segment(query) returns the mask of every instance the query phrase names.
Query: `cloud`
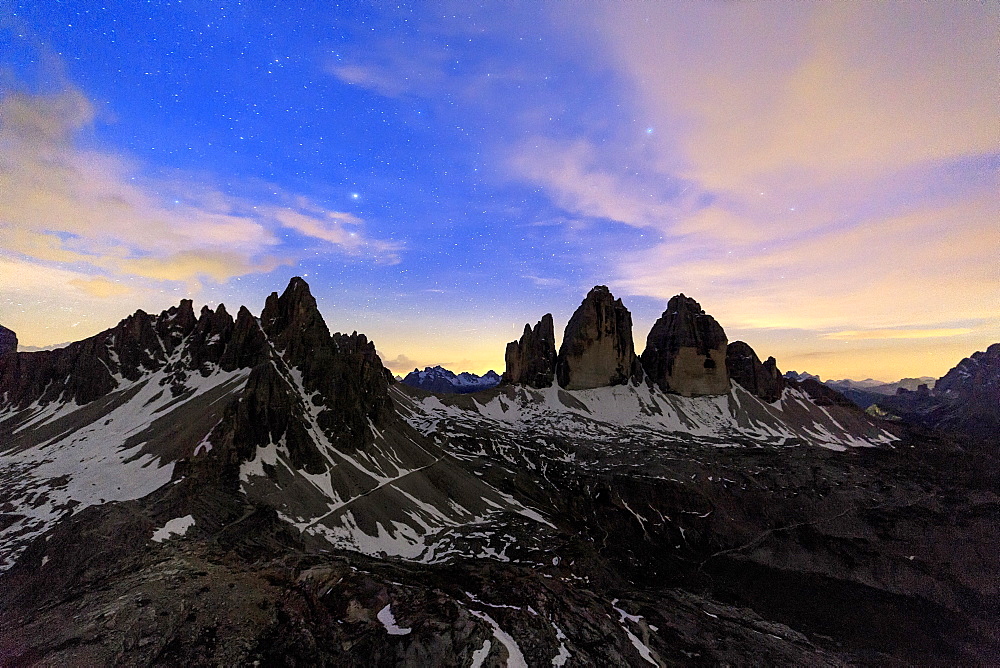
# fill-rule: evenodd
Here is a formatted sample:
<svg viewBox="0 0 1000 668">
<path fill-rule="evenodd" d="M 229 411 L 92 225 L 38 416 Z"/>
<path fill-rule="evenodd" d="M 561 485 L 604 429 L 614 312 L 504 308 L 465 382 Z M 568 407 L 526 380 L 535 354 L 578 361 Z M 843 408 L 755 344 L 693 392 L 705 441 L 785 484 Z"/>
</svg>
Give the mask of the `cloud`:
<svg viewBox="0 0 1000 668">
<path fill-rule="evenodd" d="M 822 338 L 840 340 L 902 339 L 912 339 L 937 338 L 958 336 L 970 333 L 975 330 L 968 328 L 938 328 L 936 329 L 887 329 L 865 330 L 852 330 L 842 331 L 825 334 Z"/>
<path fill-rule="evenodd" d="M 694 179 L 710 190 L 749 192 L 794 178 L 805 184 L 924 162 L 996 151 L 998 80 L 995 74 L 998 12 L 985 3 L 800 3 L 792 8 L 756 3 L 693 3 L 605 5 L 593 22 L 607 39 L 608 55 L 634 83 L 641 114 L 653 125 L 672 130 L 660 134 L 658 167 Z"/>
<path fill-rule="evenodd" d="M 115 296 L 110 284 L 132 276 L 164 281 L 183 281 L 195 285 L 206 278 L 221 283 L 235 276 L 270 271 L 283 264 L 291 264 L 302 252 L 303 243 L 288 244 L 288 233 L 295 232 L 310 245 L 309 252 L 339 253 L 391 263 L 399 262 L 400 243 L 372 238 L 365 234 L 363 221 L 351 214 L 328 210 L 303 198 L 280 193 L 266 200 L 229 195 L 196 176 L 177 172 L 162 177 L 147 177 L 142 166 L 115 154 L 80 147 L 75 138 L 90 127 L 96 119 L 92 103 L 78 90 L 69 86 L 61 92 L 35 95 L 12 91 L 0 98 L 0 247 L 0 251 L 35 262 L 69 264 L 93 275 L 86 284 L 94 295 Z"/>
<path fill-rule="evenodd" d="M 94 297 L 101 298 L 106 298 L 124 295 L 133 292 L 131 288 L 118 282 L 111 281 L 103 277 L 95 277 L 93 278 L 74 278 L 69 280 L 69 284 Z"/>
<path fill-rule="evenodd" d="M 657 226 L 676 217 L 677 208 L 666 201 L 667 195 L 640 179 L 630 178 L 606 163 L 606 156 L 592 143 L 586 139 L 558 140 L 539 136 L 521 142 L 512 151 L 507 164 L 517 177 L 542 186 L 557 205 L 567 211 L 584 216 L 601 218 L 636 226 Z"/>
<path fill-rule="evenodd" d="M 415 360 L 403 354 L 399 354 L 394 358 L 389 358 L 384 355 L 380 354 L 384 365 L 389 369 L 395 373 L 404 374 L 409 372 L 416 368 L 420 368 L 420 364 Z"/>
<path fill-rule="evenodd" d="M 655 245 L 619 267 L 622 291 L 666 299 L 680 291 L 693 295 L 718 319 L 742 327 L 863 330 L 908 327 L 925 328 L 929 323 L 1000 318 L 1000 283 L 996 279 L 995 249 L 1000 243 L 997 203 L 991 194 L 974 199 L 943 203 L 853 225 L 831 228 L 801 238 L 763 243 L 730 251 L 728 245 L 713 245 L 700 239 L 681 239 Z"/>
<path fill-rule="evenodd" d="M 432 44 L 425 40 L 410 40 L 402 39 L 380 40 L 370 44 L 357 53 L 330 62 L 327 66 L 327 72 L 344 83 L 366 89 L 383 96 L 395 98 L 407 94 L 430 94 L 440 89 L 446 81 L 445 66 L 449 56 L 448 49 Z"/>
</svg>

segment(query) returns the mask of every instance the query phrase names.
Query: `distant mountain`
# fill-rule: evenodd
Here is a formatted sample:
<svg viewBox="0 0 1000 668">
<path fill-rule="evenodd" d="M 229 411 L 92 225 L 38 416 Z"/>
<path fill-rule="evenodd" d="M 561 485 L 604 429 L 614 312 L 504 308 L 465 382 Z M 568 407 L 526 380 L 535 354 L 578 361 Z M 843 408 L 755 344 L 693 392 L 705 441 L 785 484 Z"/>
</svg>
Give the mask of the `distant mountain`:
<svg viewBox="0 0 1000 668">
<path fill-rule="evenodd" d="M 1000 442 L 1000 342 L 964 359 L 936 382 L 918 385 L 916 392 L 900 386 L 895 395 L 881 398 L 876 401 L 878 410 L 908 422 L 936 429 Z"/>
<path fill-rule="evenodd" d="M 493 388 L 500 384 L 501 376 L 492 370 L 481 376 L 467 372 L 457 374 L 440 366 L 427 367 L 423 370 L 415 369 L 402 379 L 403 384 L 430 392 L 449 394 L 467 394 Z"/>
<path fill-rule="evenodd" d="M 810 379 L 818 382 L 822 382 L 820 377 L 806 372 L 800 373 L 792 370 L 785 372 L 782 377 L 799 382 Z"/>
<path fill-rule="evenodd" d="M 827 380 L 825 384 L 842 392 L 854 390 L 882 395 L 895 395 L 900 388 L 911 391 L 917 391 L 920 385 L 927 385 L 929 389 L 934 387 L 937 380 L 933 377 L 926 376 L 918 378 L 906 378 L 890 383 L 869 379 L 858 381 L 846 379 L 842 380 Z"/>
</svg>

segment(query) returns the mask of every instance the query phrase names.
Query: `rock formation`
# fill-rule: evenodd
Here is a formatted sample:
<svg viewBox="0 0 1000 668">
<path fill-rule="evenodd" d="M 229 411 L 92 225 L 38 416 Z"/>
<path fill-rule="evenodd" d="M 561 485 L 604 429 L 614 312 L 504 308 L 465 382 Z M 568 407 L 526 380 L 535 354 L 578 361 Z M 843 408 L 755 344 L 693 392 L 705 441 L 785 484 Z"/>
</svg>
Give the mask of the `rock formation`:
<svg viewBox="0 0 1000 668">
<path fill-rule="evenodd" d="M 18 343 L 15 332 L 0 325 L 0 357 L 1 357 L 8 353 L 17 351 Z"/>
<path fill-rule="evenodd" d="M 653 382 L 665 391 L 677 393 L 686 396 L 716 395 L 728 392 L 730 388 L 729 377 L 726 366 L 727 340 L 724 330 L 711 316 L 706 314 L 695 300 L 680 294 L 670 299 L 667 308 L 654 325 L 647 338 L 646 348 L 641 357 L 642 367 Z"/>
<path fill-rule="evenodd" d="M 641 369 L 634 351 L 631 315 L 619 299 L 615 300 L 606 286 L 596 286 L 588 294 L 571 318 L 566 327 L 556 364 L 556 376 L 561 387 L 572 390 L 627 384 L 630 380 L 638 383 L 641 377 Z"/>
<path fill-rule="evenodd" d="M 768 402 L 776 401 L 781 395 L 784 385 L 784 380 L 776 366 L 776 361 L 774 357 L 769 357 L 763 364 L 752 348 L 744 342 L 736 341 L 727 346 L 726 366 L 731 379 L 756 396 Z"/>
<path fill-rule="evenodd" d="M 539 389 L 550 387 L 554 380 L 556 364 L 556 355 L 553 319 L 551 314 L 545 314 L 533 329 L 527 323 L 520 339 L 507 344 L 505 355 L 506 369 L 502 377 L 502 383 L 525 385 Z"/>
<path fill-rule="evenodd" d="M 912 392 L 900 387 L 897 395 L 878 399 L 878 405 L 881 409 L 906 421 L 926 427 L 972 436 L 995 443 L 1000 433 L 1000 343 L 994 343 L 984 351 L 976 352 L 961 361 L 935 383 L 933 390 Z"/>
</svg>

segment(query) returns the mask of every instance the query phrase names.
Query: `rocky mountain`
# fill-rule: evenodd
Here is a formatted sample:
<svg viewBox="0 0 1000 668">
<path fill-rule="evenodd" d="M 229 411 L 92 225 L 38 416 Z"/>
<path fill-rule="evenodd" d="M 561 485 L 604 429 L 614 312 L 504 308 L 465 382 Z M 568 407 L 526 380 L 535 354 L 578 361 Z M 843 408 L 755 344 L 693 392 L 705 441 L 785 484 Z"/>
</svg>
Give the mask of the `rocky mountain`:
<svg viewBox="0 0 1000 668">
<path fill-rule="evenodd" d="M 820 377 L 806 372 L 797 372 L 793 370 L 784 372 L 783 377 L 797 382 L 801 382 L 810 379 L 815 380 L 818 382 L 822 382 Z"/>
<path fill-rule="evenodd" d="M 16 334 L 12 331 L 0 325 L 0 357 L 13 353 L 16 353 L 18 349 L 18 343 Z"/>
<path fill-rule="evenodd" d="M 693 305 L 672 329 L 686 359 L 717 359 L 734 383 L 719 395 L 687 396 L 633 370 L 624 340 L 632 325 L 622 303 L 599 290 L 571 330 L 570 380 L 607 372 L 607 384 L 581 389 L 514 381 L 471 394 L 438 394 L 393 382 L 365 335 L 331 333 L 304 281 L 295 278 L 281 294 L 271 294 L 258 318 L 242 307 L 234 320 L 223 307 L 195 312 L 190 301 L 156 315 L 138 312 L 108 331 L 55 351 L 0 354 L 0 662 L 9 665 L 301 665 L 364 666 L 989 664 L 1000 652 L 998 594 L 1000 481 L 996 449 L 875 419 L 817 381 L 787 381 L 775 391 L 776 363 L 761 361 L 746 344 L 727 347 Z M 991 353 L 962 368 L 981 385 L 993 369 Z M 526 335 L 551 332 L 541 323 Z"/>
<path fill-rule="evenodd" d="M 736 341 L 728 345 L 726 357 L 726 367 L 732 380 L 742 386 L 756 396 L 768 402 L 773 402 L 780 398 L 786 383 L 778 368 L 774 357 L 768 357 L 766 361 L 762 363 L 751 347 L 744 342 Z"/>
<path fill-rule="evenodd" d="M 841 392 L 849 390 L 858 390 L 871 393 L 885 395 L 895 395 L 900 388 L 910 391 L 917 391 L 920 385 L 927 385 L 929 389 L 934 387 L 936 379 L 932 377 L 922 377 L 918 378 L 904 378 L 898 381 L 887 383 L 871 379 L 860 381 L 855 381 L 847 379 L 841 380 L 827 380 L 825 384 Z"/>
<path fill-rule="evenodd" d="M 730 389 L 729 375 L 726 364 L 727 340 L 724 329 L 694 300 L 681 294 L 670 299 L 666 310 L 653 326 L 647 338 L 646 347 L 642 355 L 642 366 L 649 378 L 663 390 L 687 396 L 725 395 Z"/>
<path fill-rule="evenodd" d="M 596 286 L 588 294 L 572 316 L 567 324 L 556 362 L 556 377 L 560 386 L 569 390 L 589 389 L 637 382 L 641 376 L 641 370 L 633 348 L 631 315 L 620 300 L 616 300 L 606 286 Z"/>
<path fill-rule="evenodd" d="M 964 359 L 934 383 L 920 384 L 914 392 L 900 387 L 892 397 L 880 397 L 872 404 L 878 407 L 877 412 L 929 428 L 965 434 L 993 442 L 1000 440 L 1000 343 L 996 343 Z"/>
<path fill-rule="evenodd" d="M 500 384 L 502 378 L 492 370 L 481 376 L 467 372 L 457 374 L 440 366 L 427 367 L 423 370 L 415 369 L 400 381 L 408 386 L 432 392 L 448 394 L 465 394 L 493 388 Z"/>
<path fill-rule="evenodd" d="M 503 375 L 503 382 L 508 384 L 525 385 L 541 390 L 552 385 L 555 377 L 556 362 L 557 358 L 552 315 L 547 313 L 533 328 L 526 324 L 521 339 L 508 343 L 505 354 L 506 369 Z"/>
</svg>

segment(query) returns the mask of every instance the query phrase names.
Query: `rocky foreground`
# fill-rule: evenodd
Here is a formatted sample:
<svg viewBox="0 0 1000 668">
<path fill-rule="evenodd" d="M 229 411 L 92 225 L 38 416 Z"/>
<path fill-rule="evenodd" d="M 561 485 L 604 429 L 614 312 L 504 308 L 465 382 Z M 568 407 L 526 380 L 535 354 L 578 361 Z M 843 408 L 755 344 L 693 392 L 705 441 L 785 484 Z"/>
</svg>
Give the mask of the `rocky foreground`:
<svg viewBox="0 0 1000 668">
<path fill-rule="evenodd" d="M 305 283 L 297 278 L 256 317 L 242 308 L 234 320 L 222 307 L 195 315 L 190 301 L 157 316 L 139 312 L 111 330 L 58 351 L 18 354 L 15 343 L 0 352 L 0 574 L 0 663 L 7 665 L 272 665 L 391 666 L 995 664 L 1000 658 L 1000 471 L 995 438 L 956 435 L 874 418 L 825 385 L 782 379 L 775 362 L 734 341 L 690 297 L 673 298 L 639 356 L 632 350 L 631 316 L 606 288 L 594 288 L 571 320 L 558 354 L 550 315 L 508 347 L 503 385 L 473 394 L 437 394 L 394 382 L 365 336 L 330 333 Z M 988 359 L 978 358 L 966 375 L 991 388 Z"/>
</svg>

